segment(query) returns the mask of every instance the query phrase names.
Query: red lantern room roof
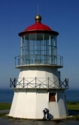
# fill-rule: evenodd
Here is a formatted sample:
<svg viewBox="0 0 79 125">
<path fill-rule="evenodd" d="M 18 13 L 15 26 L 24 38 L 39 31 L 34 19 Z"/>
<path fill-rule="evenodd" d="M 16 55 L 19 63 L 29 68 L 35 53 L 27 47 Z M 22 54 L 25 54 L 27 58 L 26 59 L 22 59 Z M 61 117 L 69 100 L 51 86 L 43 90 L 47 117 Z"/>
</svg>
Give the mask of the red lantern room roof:
<svg viewBox="0 0 79 125">
<path fill-rule="evenodd" d="M 42 18 L 40 17 L 42 16 L 38 15 L 35 17 L 35 21 L 37 21 L 32 25 L 26 28 L 23 32 L 19 33 L 19 36 L 22 36 L 29 33 L 29 34 L 32 33 L 41 33 L 39 32 L 43 33 L 47 33 L 56 35 L 60 34 L 58 32 L 54 31 L 49 27 L 46 25 L 41 23 Z"/>
</svg>

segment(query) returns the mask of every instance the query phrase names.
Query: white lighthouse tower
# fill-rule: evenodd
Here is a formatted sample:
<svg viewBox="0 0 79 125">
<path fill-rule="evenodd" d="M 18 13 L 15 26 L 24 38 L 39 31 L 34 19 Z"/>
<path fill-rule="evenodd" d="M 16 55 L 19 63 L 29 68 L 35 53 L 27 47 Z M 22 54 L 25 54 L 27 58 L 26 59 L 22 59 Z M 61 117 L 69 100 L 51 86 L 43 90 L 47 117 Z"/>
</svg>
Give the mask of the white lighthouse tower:
<svg viewBox="0 0 79 125">
<path fill-rule="evenodd" d="M 15 67 L 21 70 L 20 71 L 17 81 L 16 79 L 10 79 L 10 85 L 14 87 L 14 95 L 11 107 L 9 114 L 9 116 L 20 118 L 35 119 L 42 119 L 43 117 L 43 111 L 46 107 L 49 111 L 49 117 L 50 119 L 61 118 L 66 118 L 68 114 L 66 106 L 65 98 L 64 94 L 64 90 L 68 88 L 68 82 L 66 78 L 62 83 L 60 76 L 60 71 L 58 71 L 58 68 L 62 68 L 63 66 L 63 57 L 61 56 L 57 56 L 57 37 L 59 33 L 53 30 L 47 26 L 41 23 L 42 18 L 40 17 L 42 16 L 38 15 L 35 18 L 35 23 L 24 30 L 23 32 L 19 33 L 19 35 L 21 39 L 21 49 L 20 47 L 21 52 L 20 56 L 15 57 Z"/>
</svg>

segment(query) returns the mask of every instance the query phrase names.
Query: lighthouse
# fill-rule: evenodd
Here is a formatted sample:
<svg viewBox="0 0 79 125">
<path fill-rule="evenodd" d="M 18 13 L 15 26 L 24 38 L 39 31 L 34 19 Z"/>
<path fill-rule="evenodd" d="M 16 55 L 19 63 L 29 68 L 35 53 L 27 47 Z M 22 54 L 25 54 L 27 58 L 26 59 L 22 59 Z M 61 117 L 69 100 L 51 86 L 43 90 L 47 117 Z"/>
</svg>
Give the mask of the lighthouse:
<svg viewBox="0 0 79 125">
<path fill-rule="evenodd" d="M 68 79 L 64 79 L 64 81 L 61 80 L 61 74 L 59 70 L 59 69 L 63 67 L 63 58 L 62 56 L 58 56 L 57 51 L 57 37 L 59 34 L 58 32 L 53 30 L 48 26 L 42 23 L 42 17 L 39 15 L 38 14 L 35 18 L 35 23 L 32 25 L 28 27 L 22 32 L 19 33 L 20 39 L 20 55 L 15 57 L 15 67 L 19 69 L 20 69 L 18 79 L 15 78 L 13 79 L 10 78 L 10 87 L 13 87 L 14 91 L 14 95 L 11 107 L 9 114 L 9 116 L 18 118 L 37 119 L 41 119 L 44 117 L 44 113 L 43 112 L 45 108 L 48 109 L 49 113 L 49 119 L 57 119 L 66 118 L 68 114 L 67 108 L 66 105 L 66 101 L 64 93 L 65 89 L 68 89 Z"/>
</svg>

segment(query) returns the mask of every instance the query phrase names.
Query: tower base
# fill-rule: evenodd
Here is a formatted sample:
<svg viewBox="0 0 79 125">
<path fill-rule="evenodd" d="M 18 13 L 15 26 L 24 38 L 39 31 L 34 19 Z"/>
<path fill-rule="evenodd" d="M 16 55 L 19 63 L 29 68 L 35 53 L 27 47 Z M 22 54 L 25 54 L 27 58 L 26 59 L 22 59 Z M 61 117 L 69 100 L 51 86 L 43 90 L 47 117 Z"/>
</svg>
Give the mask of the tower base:
<svg viewBox="0 0 79 125">
<path fill-rule="evenodd" d="M 20 88 L 22 89 L 17 88 L 15 89 L 14 90 L 14 95 L 10 111 L 8 116 L 20 118 L 35 119 L 43 119 L 44 116 L 43 111 L 46 107 L 49 111 L 49 118 L 51 119 L 55 119 L 66 118 L 68 116 L 68 112 L 66 106 L 65 98 L 64 94 L 64 90 L 62 89 L 39 89 L 41 88 L 37 89 L 34 88 L 30 89 L 26 89 Z"/>
</svg>

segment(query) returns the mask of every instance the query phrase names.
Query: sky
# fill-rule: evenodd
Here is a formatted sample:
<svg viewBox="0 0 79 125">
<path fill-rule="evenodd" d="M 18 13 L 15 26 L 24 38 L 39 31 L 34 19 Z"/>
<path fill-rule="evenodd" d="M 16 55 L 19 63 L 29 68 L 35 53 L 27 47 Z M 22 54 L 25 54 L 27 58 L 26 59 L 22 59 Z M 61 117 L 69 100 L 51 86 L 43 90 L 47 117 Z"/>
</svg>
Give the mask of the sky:
<svg viewBox="0 0 79 125">
<path fill-rule="evenodd" d="M 79 88 L 79 0 L 0 0 L 0 88 L 9 88 L 10 82 L 10 78 L 18 77 L 19 73 L 19 69 L 16 69 L 15 66 L 15 62 L 14 57 L 20 55 L 20 38 L 18 35 L 18 33 L 23 31 L 30 25 L 35 23 L 35 21 L 34 19 L 37 14 L 40 14 L 42 17 L 42 23 L 47 25 L 54 30 L 60 33 L 57 39 L 57 49 L 58 55 L 64 56 L 63 57 L 63 66 L 65 66 L 61 69 L 59 69 L 61 72 L 61 77 L 62 79 L 67 78 L 69 78 L 69 87 L 72 88 Z"/>
</svg>

